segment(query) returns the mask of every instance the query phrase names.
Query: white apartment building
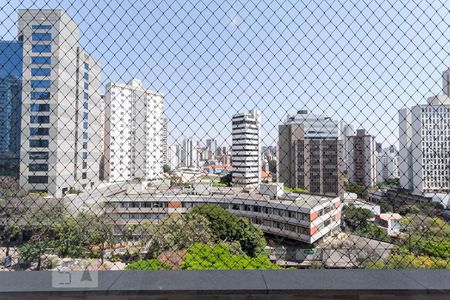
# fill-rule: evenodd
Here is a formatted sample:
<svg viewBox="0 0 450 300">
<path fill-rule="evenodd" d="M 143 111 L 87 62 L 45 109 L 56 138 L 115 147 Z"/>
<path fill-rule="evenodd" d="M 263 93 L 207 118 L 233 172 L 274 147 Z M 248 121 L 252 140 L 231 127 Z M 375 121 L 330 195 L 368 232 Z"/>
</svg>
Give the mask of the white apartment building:
<svg viewBox="0 0 450 300">
<path fill-rule="evenodd" d="M 237 114 L 232 117 L 232 164 L 233 168 L 232 177 L 232 183 L 235 185 L 251 186 L 260 184 L 261 178 L 261 149 L 260 144 L 261 138 L 260 134 L 261 122 L 261 111 L 254 109 L 248 112 Z"/>
<path fill-rule="evenodd" d="M 388 179 L 399 178 L 398 165 L 398 152 L 393 144 L 389 147 L 384 149 L 376 153 L 377 159 L 377 182 L 379 183 L 383 182 Z"/>
<path fill-rule="evenodd" d="M 199 146 L 197 140 L 192 138 L 188 138 L 183 140 L 183 144 L 181 145 L 180 162 L 180 167 L 185 167 L 198 168 L 199 166 L 199 155 L 198 150 Z"/>
<path fill-rule="evenodd" d="M 348 137 L 353 136 L 355 133 L 353 126 L 350 124 L 348 124 L 343 121 L 340 121 L 338 125 L 340 134 L 338 139 L 342 141 L 343 145 L 343 160 L 344 170 L 348 171 L 348 167 L 350 158 L 350 145 L 348 139 Z"/>
<path fill-rule="evenodd" d="M 399 111 L 399 164 L 400 185 L 404 188 L 408 189 L 421 193 L 448 193 L 450 188 L 449 174 L 450 162 L 450 99 L 448 95 L 438 95 L 427 99 L 428 104 L 414 106 L 410 108 L 404 108 Z"/>
<path fill-rule="evenodd" d="M 77 24 L 60 9 L 20 9 L 19 14 L 19 40 L 23 42 L 23 70 L 20 175 L 20 186 L 27 191 L 45 191 L 58 198 L 71 188 L 79 189 L 92 187 L 98 182 L 100 155 L 100 92 L 100 64 L 79 46 L 80 33 Z"/>
<path fill-rule="evenodd" d="M 106 118 L 105 127 L 105 178 L 111 182 L 125 181 L 137 178 L 149 180 L 159 177 L 163 173 L 162 132 L 164 121 L 163 94 L 144 89 L 140 80 L 135 79 L 125 84 L 112 82 L 106 85 L 105 104 L 105 114 Z"/>
<path fill-rule="evenodd" d="M 168 121 L 166 117 L 164 117 L 163 120 L 163 125 L 162 130 L 161 141 L 162 157 L 163 165 L 168 165 Z"/>
<path fill-rule="evenodd" d="M 181 153 L 180 146 L 177 144 L 173 144 L 168 147 L 167 157 L 168 161 L 167 163 L 169 166 L 171 170 L 173 170 L 179 167 L 180 161 L 180 151 Z"/>
</svg>

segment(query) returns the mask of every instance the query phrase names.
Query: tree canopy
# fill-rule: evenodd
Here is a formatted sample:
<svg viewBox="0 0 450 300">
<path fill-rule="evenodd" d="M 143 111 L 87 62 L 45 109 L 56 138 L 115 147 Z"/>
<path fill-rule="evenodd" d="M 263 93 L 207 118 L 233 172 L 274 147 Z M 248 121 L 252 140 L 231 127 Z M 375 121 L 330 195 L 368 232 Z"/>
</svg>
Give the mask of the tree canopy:
<svg viewBox="0 0 450 300">
<path fill-rule="evenodd" d="M 199 214 L 205 216 L 208 220 L 211 231 L 216 243 L 225 242 L 232 242 L 236 241 L 240 243 L 243 251 L 249 256 L 254 257 L 263 254 L 266 244 L 262 230 L 251 223 L 247 218 L 237 217 L 219 206 L 212 204 L 206 204 L 193 208 L 189 214 Z"/>
</svg>

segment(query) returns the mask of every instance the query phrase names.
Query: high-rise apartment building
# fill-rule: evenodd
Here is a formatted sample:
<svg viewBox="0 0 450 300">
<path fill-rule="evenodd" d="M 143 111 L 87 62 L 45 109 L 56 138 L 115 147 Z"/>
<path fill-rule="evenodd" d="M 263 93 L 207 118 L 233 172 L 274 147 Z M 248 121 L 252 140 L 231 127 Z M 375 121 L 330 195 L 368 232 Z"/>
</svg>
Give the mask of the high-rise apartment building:
<svg viewBox="0 0 450 300">
<path fill-rule="evenodd" d="M 171 170 L 173 170 L 179 167 L 180 161 L 180 151 L 181 153 L 180 146 L 177 144 L 173 144 L 168 147 L 168 164 Z"/>
<path fill-rule="evenodd" d="M 141 81 L 135 79 L 125 84 L 112 82 L 106 85 L 105 103 L 106 107 L 105 140 L 105 176 L 110 182 L 125 181 L 136 178 L 145 179 L 153 179 L 160 176 L 163 172 L 162 131 L 164 124 L 164 117 L 163 106 L 164 96 L 160 93 L 149 90 L 143 88 Z"/>
<path fill-rule="evenodd" d="M 339 132 L 340 132 L 339 136 L 339 140 L 341 140 L 343 144 L 343 156 L 344 170 L 348 171 L 350 156 L 350 148 L 349 141 L 348 137 L 353 136 L 355 133 L 353 126 L 342 121 L 340 122 L 339 123 Z"/>
<path fill-rule="evenodd" d="M 22 43 L 17 41 L 0 41 L 0 175 L 11 176 L 18 177 L 19 173 L 21 122 L 22 88 Z"/>
<path fill-rule="evenodd" d="M 207 139 L 206 142 L 206 147 L 209 151 L 208 152 L 208 159 L 212 159 L 218 154 L 217 148 L 218 150 L 218 144 L 216 139 Z"/>
<path fill-rule="evenodd" d="M 310 114 L 306 111 L 300 111 L 294 116 L 289 116 L 286 122 L 279 126 L 278 153 L 278 160 L 277 171 L 278 181 L 284 182 L 286 186 L 304 188 L 315 194 L 336 195 L 340 194 L 343 189 L 343 143 L 339 138 L 340 134 L 338 123 L 327 117 Z"/>
<path fill-rule="evenodd" d="M 261 180 L 261 166 L 261 155 L 260 142 L 261 138 L 260 134 L 261 122 L 261 111 L 254 109 L 248 112 L 237 114 L 232 117 L 232 164 L 233 168 L 232 177 L 232 181 L 233 185 L 239 185 L 250 186 L 259 184 Z"/>
<path fill-rule="evenodd" d="M 443 87 L 443 94 L 449 96 L 450 96 L 450 69 L 445 71 L 444 71 L 442 75 Z"/>
<path fill-rule="evenodd" d="M 168 157 L 168 121 L 166 117 L 163 118 L 163 123 L 161 139 L 161 143 L 162 159 L 163 165 L 167 165 L 169 164 Z"/>
<path fill-rule="evenodd" d="M 358 129 L 355 135 L 348 138 L 349 151 L 348 172 L 348 177 L 349 181 L 364 186 L 371 187 L 375 185 L 377 177 L 376 164 L 376 149 L 374 137 L 370 135 L 363 129 Z"/>
<path fill-rule="evenodd" d="M 427 99 L 428 104 L 416 105 L 410 108 L 404 108 L 399 111 L 399 159 L 398 163 L 399 167 L 400 185 L 404 188 L 412 190 L 422 193 L 446 193 L 450 192 L 450 132 L 448 129 L 450 122 L 450 97 L 447 95 L 438 95 Z"/>
<path fill-rule="evenodd" d="M 55 196 L 62 196 L 67 190 L 91 187 L 98 183 L 100 154 L 99 146 L 100 142 L 99 100 L 100 76 L 101 71 L 99 63 L 79 46 L 79 30 L 77 24 L 60 9 L 21 9 L 19 13 L 19 40 L 23 42 L 23 66 L 21 144 L 20 185 L 26 190 L 46 191 Z"/>
<path fill-rule="evenodd" d="M 183 167 L 187 167 L 198 168 L 199 164 L 199 155 L 198 150 L 199 146 L 197 140 L 192 138 L 188 138 L 183 140 L 183 144 L 181 145 L 180 162 L 180 166 Z"/>
</svg>

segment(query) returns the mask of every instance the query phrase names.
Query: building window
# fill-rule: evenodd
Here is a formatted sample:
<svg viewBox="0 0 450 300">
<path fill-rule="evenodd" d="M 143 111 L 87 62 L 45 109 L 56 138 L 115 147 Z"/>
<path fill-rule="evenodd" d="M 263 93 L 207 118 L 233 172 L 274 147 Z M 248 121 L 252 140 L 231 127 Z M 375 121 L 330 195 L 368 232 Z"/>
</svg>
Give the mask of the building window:
<svg viewBox="0 0 450 300">
<path fill-rule="evenodd" d="M 48 171 L 48 164 L 30 164 L 29 166 L 29 170 L 32 171 Z"/>
<path fill-rule="evenodd" d="M 88 139 L 88 133 L 84 132 L 83 133 L 83 139 Z"/>
<path fill-rule="evenodd" d="M 30 123 L 35 124 L 40 124 L 49 123 L 49 116 L 30 116 Z"/>
<path fill-rule="evenodd" d="M 88 114 L 89 113 L 85 112 L 83 114 L 83 120 L 88 120 Z"/>
<path fill-rule="evenodd" d="M 86 179 L 87 178 L 87 174 L 88 173 L 84 172 L 82 174 L 82 179 Z"/>
<path fill-rule="evenodd" d="M 32 45 L 32 52 L 35 53 L 50 53 L 51 51 L 51 45 L 35 44 L 37 45 Z"/>
<path fill-rule="evenodd" d="M 87 103 L 83 103 L 83 107 L 84 109 L 88 109 L 88 103 L 86 102 Z"/>
<path fill-rule="evenodd" d="M 31 92 L 31 99 L 34 100 L 49 100 L 50 98 L 50 93 L 48 92 Z"/>
<path fill-rule="evenodd" d="M 49 80 L 31 80 L 31 87 L 34 88 L 50 88 L 51 84 L 51 81 Z"/>
<path fill-rule="evenodd" d="M 31 76 L 50 76 L 51 74 L 51 69 L 49 68 L 32 68 L 31 71 Z"/>
<path fill-rule="evenodd" d="M 87 167 L 87 162 L 82 162 L 82 169 L 86 169 Z"/>
<path fill-rule="evenodd" d="M 86 122 L 83 123 L 83 128 L 86 129 L 88 129 L 88 123 Z"/>
<path fill-rule="evenodd" d="M 88 83 L 84 83 L 84 89 L 88 90 L 89 86 L 89 84 Z"/>
<path fill-rule="evenodd" d="M 29 158 L 32 159 L 48 159 L 49 157 L 49 153 L 47 152 L 29 152 Z"/>
<path fill-rule="evenodd" d="M 29 141 L 30 147 L 48 147 L 49 143 L 49 141 L 47 140 L 31 140 Z"/>
<path fill-rule="evenodd" d="M 28 179 L 28 183 L 48 183 L 48 176 L 29 176 Z"/>
<path fill-rule="evenodd" d="M 48 30 L 52 29 L 52 25 L 39 24 L 37 25 L 32 25 L 32 29 L 37 29 Z"/>
<path fill-rule="evenodd" d="M 36 136 L 49 135 L 49 128 L 30 128 L 30 135 L 32 136 Z"/>
<path fill-rule="evenodd" d="M 51 41 L 52 39 L 52 35 L 49 33 L 32 33 L 32 41 Z"/>
<path fill-rule="evenodd" d="M 37 57 L 31 57 L 31 63 L 34 64 L 51 64 L 51 57 L 45 57 L 39 56 Z"/>
<path fill-rule="evenodd" d="M 86 152 L 83 152 L 82 154 L 82 158 L 85 159 L 87 159 L 87 155 L 88 156 Z"/>
<path fill-rule="evenodd" d="M 84 78 L 85 80 L 89 80 L 89 74 L 88 73 L 84 73 L 83 79 Z"/>
<path fill-rule="evenodd" d="M 87 149 L 87 142 L 83 142 L 83 149 Z"/>
<path fill-rule="evenodd" d="M 48 104 L 31 104 L 30 106 L 30 110 L 33 112 L 46 112 L 50 111 L 50 105 Z"/>
</svg>

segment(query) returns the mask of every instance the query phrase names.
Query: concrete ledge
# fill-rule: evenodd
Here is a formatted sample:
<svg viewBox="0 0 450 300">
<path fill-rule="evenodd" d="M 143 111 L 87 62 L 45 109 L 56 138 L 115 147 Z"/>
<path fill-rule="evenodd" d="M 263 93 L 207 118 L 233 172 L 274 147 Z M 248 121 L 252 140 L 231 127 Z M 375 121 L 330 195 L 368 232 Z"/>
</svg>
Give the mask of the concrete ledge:
<svg viewBox="0 0 450 300">
<path fill-rule="evenodd" d="M 244 299 L 251 295 L 259 299 L 285 299 L 293 297 L 297 299 L 312 297 L 321 299 L 339 296 L 339 299 L 350 299 L 386 297 L 396 299 L 450 299 L 450 270 L 297 270 L 275 271 L 247 271 L 104 271 L 98 272 L 98 286 L 91 288 L 52 287 L 52 273 L 48 271 L 32 272 L 0 272 L 0 298 L 21 299 L 56 299 L 60 297 L 72 297 L 90 299 L 100 299 L 107 296 L 109 300 L 125 296 L 135 299 L 143 299 L 150 296 L 161 296 L 165 299 L 205 299 L 212 296 L 225 299 L 231 298 Z M 80 275 L 80 271 L 73 274 Z"/>
</svg>

